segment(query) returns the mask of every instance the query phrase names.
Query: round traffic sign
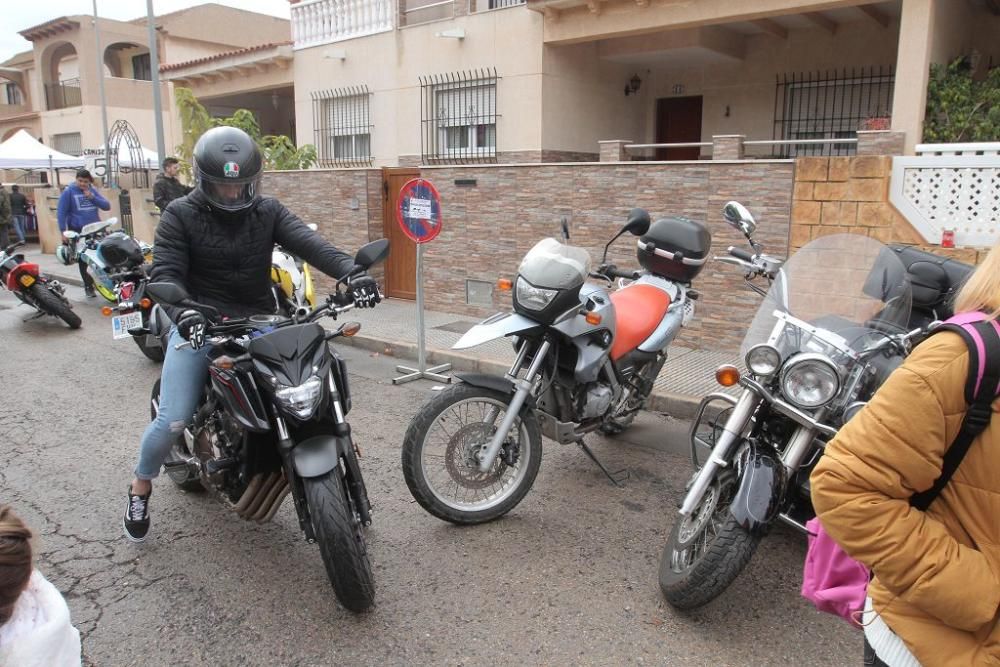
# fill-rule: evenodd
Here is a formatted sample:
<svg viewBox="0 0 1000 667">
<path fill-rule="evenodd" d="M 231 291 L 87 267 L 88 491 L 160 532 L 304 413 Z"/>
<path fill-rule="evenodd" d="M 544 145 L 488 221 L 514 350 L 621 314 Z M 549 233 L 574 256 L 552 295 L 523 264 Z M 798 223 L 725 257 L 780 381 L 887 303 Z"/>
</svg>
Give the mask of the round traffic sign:
<svg viewBox="0 0 1000 667">
<path fill-rule="evenodd" d="M 431 241 L 440 233 L 442 225 L 441 210 L 441 201 L 439 193 L 430 181 L 421 178 L 417 178 L 409 181 L 402 187 L 398 199 L 396 214 L 398 223 L 404 233 L 417 244 L 422 244 Z"/>
</svg>

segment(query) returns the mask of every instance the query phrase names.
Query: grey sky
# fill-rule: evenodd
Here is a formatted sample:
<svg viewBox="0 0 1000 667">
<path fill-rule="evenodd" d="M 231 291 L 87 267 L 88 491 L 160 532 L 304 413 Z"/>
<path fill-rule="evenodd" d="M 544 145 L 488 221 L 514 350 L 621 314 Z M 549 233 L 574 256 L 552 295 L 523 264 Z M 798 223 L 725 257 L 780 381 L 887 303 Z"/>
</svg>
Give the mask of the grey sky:
<svg viewBox="0 0 1000 667">
<path fill-rule="evenodd" d="M 19 31 L 61 16 L 74 15 L 93 15 L 93 0 L 3 0 L 0 7 L 0 63 L 17 53 L 31 49 L 31 43 L 21 37 Z M 96 0 L 99 17 L 121 20 L 130 20 L 146 15 L 146 0 Z M 287 0 L 215 0 L 216 3 L 289 19 L 289 4 Z M 153 0 L 153 9 L 155 14 L 164 14 L 188 7 L 205 4 L 206 0 Z"/>
</svg>

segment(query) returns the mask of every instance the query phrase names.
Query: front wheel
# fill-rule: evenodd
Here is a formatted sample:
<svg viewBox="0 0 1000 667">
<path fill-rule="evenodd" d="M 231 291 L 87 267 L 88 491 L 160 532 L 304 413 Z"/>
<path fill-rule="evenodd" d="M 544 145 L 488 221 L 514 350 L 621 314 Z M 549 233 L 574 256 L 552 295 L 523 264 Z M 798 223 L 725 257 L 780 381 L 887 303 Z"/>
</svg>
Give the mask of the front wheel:
<svg viewBox="0 0 1000 667">
<path fill-rule="evenodd" d="M 510 398 L 508 394 L 466 384 L 458 384 L 446 389 L 425 405 L 412 420 L 407 430 L 402 447 L 402 461 L 404 477 L 412 495 L 427 512 L 443 520 L 458 524 L 478 524 L 496 519 L 513 509 L 529 491 L 538 473 L 542 452 L 542 438 L 536 418 L 528 407 L 522 408 L 491 469 L 486 474 L 479 470 L 476 454 L 482 445 L 490 439 L 504 417 Z"/>
<path fill-rule="evenodd" d="M 309 512 L 323 562 L 337 598 L 344 607 L 353 612 L 364 612 L 374 604 L 374 585 L 361 518 L 346 490 L 340 475 L 340 466 L 323 476 L 303 479 L 304 490 Z"/>
<path fill-rule="evenodd" d="M 749 533 L 735 521 L 729 510 L 737 489 L 737 480 L 730 476 L 724 480 L 716 479 L 706 492 L 702 501 L 689 517 L 678 517 L 662 553 L 659 570 L 659 584 L 668 602 L 677 609 L 688 610 L 703 606 L 724 592 L 748 564 L 760 540 L 760 536 Z"/>
<path fill-rule="evenodd" d="M 72 310 L 71 306 L 56 294 L 52 289 L 42 282 L 37 282 L 29 288 L 33 299 L 41 311 L 60 318 L 72 329 L 78 329 L 82 323 L 81 318 Z"/>
</svg>

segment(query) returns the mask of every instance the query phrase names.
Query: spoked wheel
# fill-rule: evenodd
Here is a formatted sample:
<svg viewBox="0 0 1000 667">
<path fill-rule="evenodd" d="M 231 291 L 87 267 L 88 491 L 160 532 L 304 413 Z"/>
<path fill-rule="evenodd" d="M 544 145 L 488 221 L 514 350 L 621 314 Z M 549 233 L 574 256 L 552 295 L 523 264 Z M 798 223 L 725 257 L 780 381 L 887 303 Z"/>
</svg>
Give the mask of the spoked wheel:
<svg viewBox="0 0 1000 667">
<path fill-rule="evenodd" d="M 488 442 L 501 422 L 508 407 L 509 395 L 483 388 L 460 384 L 448 388 L 424 406 L 411 422 L 403 442 L 402 457 L 404 477 L 413 496 L 424 509 L 438 518 L 458 524 L 475 524 L 494 520 L 514 508 L 531 488 L 540 466 L 542 450 L 541 435 L 537 421 L 527 406 L 522 409 L 490 470 L 484 473 L 479 470 L 476 454 L 482 445 Z"/>
<path fill-rule="evenodd" d="M 706 492 L 701 503 L 690 516 L 677 519 L 662 553 L 659 571 L 660 586 L 668 602 L 676 608 L 684 610 L 703 606 L 721 594 L 736 578 L 749 562 L 760 540 L 759 536 L 752 535 L 735 522 L 729 511 L 737 488 L 736 477 L 728 476 L 721 479 L 716 479 Z"/>
<path fill-rule="evenodd" d="M 167 469 L 166 474 L 181 490 L 192 492 L 199 492 L 205 490 L 200 479 L 188 466 L 179 466 L 174 468 Z M 188 449 L 183 434 L 175 437 L 167 457 L 166 462 L 179 461 L 187 461 L 192 455 Z M 150 400 L 151 419 L 155 419 L 159 412 L 160 380 L 157 380 L 152 389 Z"/>
<path fill-rule="evenodd" d="M 363 526 L 353 500 L 346 491 L 340 472 L 343 466 L 339 466 L 325 475 L 317 478 L 306 478 L 302 480 L 309 511 L 323 562 L 337 598 L 346 609 L 355 612 L 364 612 L 374 604 L 374 585 L 370 562 L 368 558 Z"/>
</svg>

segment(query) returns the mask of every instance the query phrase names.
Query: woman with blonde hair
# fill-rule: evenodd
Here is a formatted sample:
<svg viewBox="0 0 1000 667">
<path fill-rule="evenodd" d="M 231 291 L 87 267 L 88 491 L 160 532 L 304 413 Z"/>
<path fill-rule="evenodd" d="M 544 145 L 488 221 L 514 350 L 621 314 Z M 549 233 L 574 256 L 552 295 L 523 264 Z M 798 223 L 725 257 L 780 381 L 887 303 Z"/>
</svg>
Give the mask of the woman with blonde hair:
<svg viewBox="0 0 1000 667">
<path fill-rule="evenodd" d="M 985 321 L 993 325 L 978 328 L 994 339 L 973 351 L 978 371 L 976 411 L 983 429 L 962 426 L 970 407 L 965 395 L 970 369 L 970 348 L 960 334 L 944 330 L 920 344 L 863 409 L 832 439 L 811 476 L 812 501 L 824 529 L 854 558 L 872 570 L 862 622 L 865 630 L 865 664 L 871 665 L 912 666 L 1000 664 L 1000 422 L 993 419 L 998 405 L 988 403 L 997 396 L 996 369 L 1000 367 L 995 351 L 1000 349 L 1000 245 L 994 247 L 958 293 L 954 309 L 966 322 Z M 911 499 L 932 488 L 941 476 L 947 453 L 960 434 L 969 446 L 951 477 L 923 512 L 911 504 Z"/>
<path fill-rule="evenodd" d="M 78 667 L 81 663 L 81 645 L 78 631 L 71 625 L 69 610 L 59 591 L 32 567 L 31 531 L 7 506 L 0 506 L 0 667 Z"/>
</svg>

